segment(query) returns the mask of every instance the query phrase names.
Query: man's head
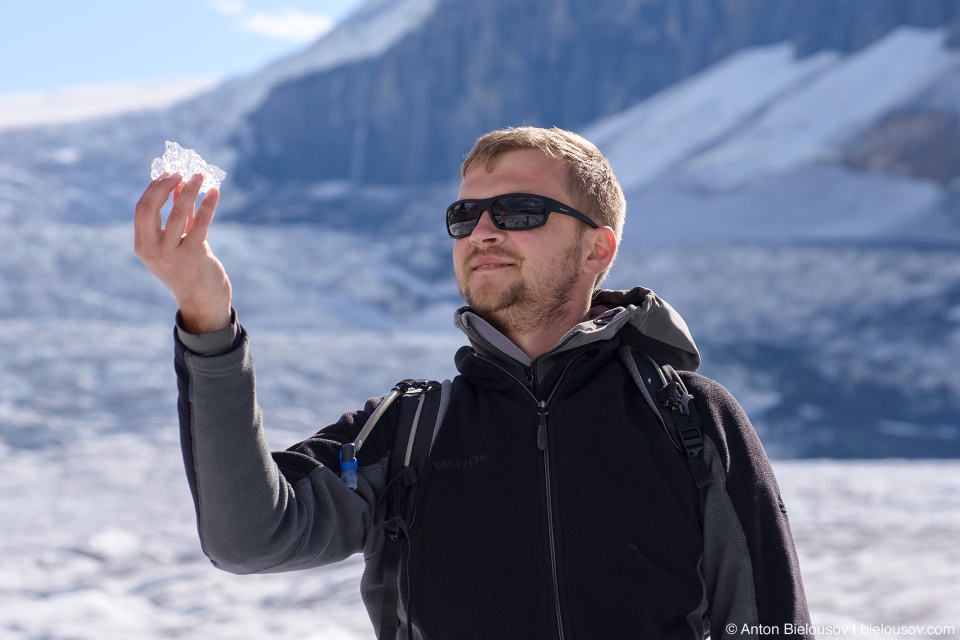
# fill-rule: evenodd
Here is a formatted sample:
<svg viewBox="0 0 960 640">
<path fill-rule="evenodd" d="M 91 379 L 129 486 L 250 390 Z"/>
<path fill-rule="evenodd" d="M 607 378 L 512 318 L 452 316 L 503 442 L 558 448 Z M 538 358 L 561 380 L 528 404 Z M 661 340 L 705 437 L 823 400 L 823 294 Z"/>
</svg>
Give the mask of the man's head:
<svg viewBox="0 0 960 640">
<path fill-rule="evenodd" d="M 480 139 L 464 163 L 460 197 L 476 210 L 476 201 L 483 202 L 484 211 L 466 224 L 466 236 L 455 232 L 454 259 L 458 285 L 468 304 L 490 321 L 535 329 L 538 324 L 584 313 L 594 288 L 605 275 L 613 259 L 623 221 L 623 196 L 609 165 L 592 144 L 567 131 L 525 128 L 491 132 Z M 505 217 L 501 208 L 494 223 L 493 212 L 501 204 L 484 201 L 501 195 L 519 193 L 543 196 L 533 202 L 550 202 L 545 221 L 542 216 Z M 603 191 L 608 197 L 595 197 Z"/>
<path fill-rule="evenodd" d="M 626 202 L 620 185 L 609 163 L 596 146 L 578 134 L 558 128 L 519 127 L 496 130 L 488 133 L 479 138 L 462 163 L 461 173 L 464 178 L 473 167 L 482 166 L 488 173 L 500 157 L 507 152 L 528 149 L 535 149 L 558 161 L 566 171 L 566 179 L 571 199 L 568 204 L 584 213 L 600 225 L 611 227 L 618 246 L 621 240 L 626 211 Z M 609 266 L 597 279 L 595 286 L 599 286 L 609 273 Z"/>
</svg>

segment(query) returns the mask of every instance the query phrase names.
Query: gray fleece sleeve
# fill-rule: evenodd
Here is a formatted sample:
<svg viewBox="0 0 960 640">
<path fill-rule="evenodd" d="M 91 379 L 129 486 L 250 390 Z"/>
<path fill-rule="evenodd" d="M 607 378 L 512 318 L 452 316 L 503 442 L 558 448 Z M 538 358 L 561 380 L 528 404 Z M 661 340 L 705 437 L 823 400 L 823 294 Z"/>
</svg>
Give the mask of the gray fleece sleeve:
<svg viewBox="0 0 960 640">
<path fill-rule="evenodd" d="M 193 353 L 203 356 L 221 355 L 237 347 L 237 343 L 240 333 L 236 309 L 231 306 L 231 320 L 228 326 L 217 331 L 200 334 L 191 334 L 184 329 L 182 317 L 179 310 L 176 315 L 176 327 L 177 337 L 182 344 Z"/>
<path fill-rule="evenodd" d="M 320 462 L 300 454 L 271 453 L 262 429 L 262 415 L 257 403 L 255 373 L 246 335 L 241 329 L 240 347 L 219 356 L 201 356 L 189 351 L 178 337 L 175 362 L 178 376 L 181 440 L 185 466 L 196 508 L 198 528 L 203 549 L 216 567 L 235 573 L 271 572 L 305 568 L 341 560 L 375 543 L 373 522 L 376 499 L 383 486 L 383 466 L 372 463 L 360 469 L 358 491 L 349 490 L 341 481 L 337 472 Z M 298 457 L 297 464 L 277 465 L 284 455 Z"/>
</svg>

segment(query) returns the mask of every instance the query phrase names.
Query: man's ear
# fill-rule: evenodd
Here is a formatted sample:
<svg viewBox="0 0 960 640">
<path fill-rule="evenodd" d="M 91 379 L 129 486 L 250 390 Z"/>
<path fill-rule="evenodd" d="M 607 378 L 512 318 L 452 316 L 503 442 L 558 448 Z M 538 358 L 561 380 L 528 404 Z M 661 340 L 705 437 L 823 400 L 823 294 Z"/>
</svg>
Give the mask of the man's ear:
<svg viewBox="0 0 960 640">
<path fill-rule="evenodd" d="M 617 250 L 617 240 L 613 231 L 608 225 L 594 229 L 590 229 L 585 232 L 584 239 L 585 256 L 583 266 L 583 272 L 589 274 L 596 275 L 601 273 L 609 267 L 613 261 Z"/>
</svg>

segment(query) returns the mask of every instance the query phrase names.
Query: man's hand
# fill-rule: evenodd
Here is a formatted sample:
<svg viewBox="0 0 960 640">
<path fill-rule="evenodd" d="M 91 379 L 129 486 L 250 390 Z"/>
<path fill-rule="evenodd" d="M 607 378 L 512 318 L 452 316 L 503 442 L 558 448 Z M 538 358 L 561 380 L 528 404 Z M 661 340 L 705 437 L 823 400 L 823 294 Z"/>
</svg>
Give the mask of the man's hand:
<svg viewBox="0 0 960 640">
<path fill-rule="evenodd" d="M 154 274 L 170 289 L 178 302 L 185 331 L 197 334 L 219 330 L 229 325 L 231 318 L 231 285 L 223 266 L 213 254 L 205 239 L 214 215 L 219 195 L 216 189 L 209 190 L 195 212 L 193 207 L 203 180 L 199 173 L 183 183 L 179 174 L 169 175 L 164 174 L 149 185 L 137 204 L 135 212 L 135 250 L 137 255 Z M 172 192 L 174 196 L 174 203 L 164 230 L 160 210 Z"/>
</svg>

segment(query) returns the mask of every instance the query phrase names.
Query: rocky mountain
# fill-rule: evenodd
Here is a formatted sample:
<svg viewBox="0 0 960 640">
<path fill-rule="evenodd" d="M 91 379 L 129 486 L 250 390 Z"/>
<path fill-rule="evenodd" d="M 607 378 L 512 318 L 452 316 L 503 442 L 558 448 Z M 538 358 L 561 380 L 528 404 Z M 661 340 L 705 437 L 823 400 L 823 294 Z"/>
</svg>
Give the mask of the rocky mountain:
<svg viewBox="0 0 960 640">
<path fill-rule="evenodd" d="M 237 180 L 246 185 L 262 178 L 274 183 L 340 180 L 384 184 L 424 183 L 455 179 L 458 162 L 479 134 L 507 124 L 553 125 L 576 130 L 600 118 L 617 113 L 742 49 L 789 41 L 800 58 L 827 50 L 845 53 L 861 50 L 899 26 L 960 28 L 958 3 L 940 0 L 865 0 L 841 2 L 821 0 L 644 0 L 492 0 L 480 3 L 457 0 L 440 0 L 420 25 L 379 56 L 290 79 L 273 89 L 232 142 L 238 150 Z"/>
</svg>

